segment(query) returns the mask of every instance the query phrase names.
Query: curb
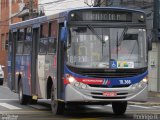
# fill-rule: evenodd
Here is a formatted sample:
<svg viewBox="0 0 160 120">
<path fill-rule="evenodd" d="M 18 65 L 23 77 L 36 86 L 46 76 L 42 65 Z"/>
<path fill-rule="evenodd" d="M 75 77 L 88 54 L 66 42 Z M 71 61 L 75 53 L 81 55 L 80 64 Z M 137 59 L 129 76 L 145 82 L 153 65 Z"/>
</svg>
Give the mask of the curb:
<svg viewBox="0 0 160 120">
<path fill-rule="evenodd" d="M 152 102 L 142 102 L 144 103 L 140 102 L 128 102 L 129 105 L 137 105 L 150 106 L 160 106 L 160 103 Z"/>
</svg>

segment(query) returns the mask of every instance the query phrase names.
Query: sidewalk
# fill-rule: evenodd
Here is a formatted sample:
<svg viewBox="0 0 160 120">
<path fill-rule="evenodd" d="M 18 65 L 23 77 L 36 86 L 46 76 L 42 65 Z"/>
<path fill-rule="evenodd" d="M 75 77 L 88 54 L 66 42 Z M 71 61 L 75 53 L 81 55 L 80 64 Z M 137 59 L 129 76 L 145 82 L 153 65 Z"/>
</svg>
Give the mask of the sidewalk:
<svg viewBox="0 0 160 120">
<path fill-rule="evenodd" d="M 148 101 L 146 102 L 129 102 L 129 104 L 143 105 L 146 106 L 160 106 L 160 91 L 159 93 L 157 92 L 148 92 Z"/>
</svg>

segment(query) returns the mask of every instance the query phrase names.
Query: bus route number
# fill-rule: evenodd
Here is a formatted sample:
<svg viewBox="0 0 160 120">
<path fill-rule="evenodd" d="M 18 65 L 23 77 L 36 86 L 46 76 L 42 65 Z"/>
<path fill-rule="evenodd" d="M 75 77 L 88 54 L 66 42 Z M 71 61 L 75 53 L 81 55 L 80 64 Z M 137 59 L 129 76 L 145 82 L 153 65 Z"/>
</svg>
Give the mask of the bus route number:
<svg viewBox="0 0 160 120">
<path fill-rule="evenodd" d="M 131 84 L 131 80 L 119 80 L 120 84 L 127 85 Z"/>
</svg>

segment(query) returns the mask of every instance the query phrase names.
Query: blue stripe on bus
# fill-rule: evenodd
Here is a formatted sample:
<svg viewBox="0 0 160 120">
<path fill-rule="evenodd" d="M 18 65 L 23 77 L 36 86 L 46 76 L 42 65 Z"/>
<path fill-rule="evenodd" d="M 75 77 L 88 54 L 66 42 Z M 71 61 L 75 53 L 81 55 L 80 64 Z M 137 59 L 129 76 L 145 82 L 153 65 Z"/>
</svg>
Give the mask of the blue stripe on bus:
<svg viewBox="0 0 160 120">
<path fill-rule="evenodd" d="M 118 85 L 129 85 L 134 84 L 139 82 L 148 75 L 148 71 L 147 71 L 143 73 L 132 77 L 117 78 L 104 78 L 103 77 L 104 81 L 109 80 L 110 82 L 111 83 L 107 86 L 110 87 Z M 94 80 L 94 77 L 88 77 L 77 74 L 71 71 L 66 67 L 68 66 L 65 66 L 65 74 L 69 74 L 73 76 L 74 77 L 79 78 L 83 78 L 81 79 L 85 78 L 85 79 L 89 78 L 93 78 Z"/>
</svg>

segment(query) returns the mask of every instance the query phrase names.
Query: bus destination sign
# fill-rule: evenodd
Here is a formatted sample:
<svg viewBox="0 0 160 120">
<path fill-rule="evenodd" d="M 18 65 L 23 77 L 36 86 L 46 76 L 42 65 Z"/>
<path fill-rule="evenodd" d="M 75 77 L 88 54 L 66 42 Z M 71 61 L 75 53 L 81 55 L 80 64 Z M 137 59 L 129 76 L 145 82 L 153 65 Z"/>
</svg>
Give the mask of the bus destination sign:
<svg viewBox="0 0 160 120">
<path fill-rule="evenodd" d="M 112 21 L 127 22 L 132 22 L 132 13 L 126 12 L 110 11 L 91 11 L 87 12 L 83 11 L 84 12 L 79 12 L 71 13 L 71 21 Z"/>
</svg>

